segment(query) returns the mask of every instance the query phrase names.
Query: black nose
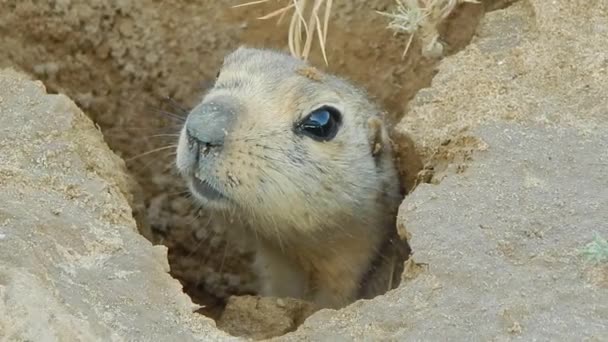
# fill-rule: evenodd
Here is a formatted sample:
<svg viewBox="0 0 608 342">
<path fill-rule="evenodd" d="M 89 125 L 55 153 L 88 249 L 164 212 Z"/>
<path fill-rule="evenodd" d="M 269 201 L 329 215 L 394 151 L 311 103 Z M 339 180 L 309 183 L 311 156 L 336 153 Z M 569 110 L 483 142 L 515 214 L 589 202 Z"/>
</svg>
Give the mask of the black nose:
<svg viewBox="0 0 608 342">
<path fill-rule="evenodd" d="M 231 127 L 235 118 L 237 109 L 233 102 L 228 98 L 222 97 L 203 102 L 194 108 L 189 114 L 186 123 L 186 131 L 189 143 L 196 144 L 202 149 L 222 146 Z"/>
</svg>

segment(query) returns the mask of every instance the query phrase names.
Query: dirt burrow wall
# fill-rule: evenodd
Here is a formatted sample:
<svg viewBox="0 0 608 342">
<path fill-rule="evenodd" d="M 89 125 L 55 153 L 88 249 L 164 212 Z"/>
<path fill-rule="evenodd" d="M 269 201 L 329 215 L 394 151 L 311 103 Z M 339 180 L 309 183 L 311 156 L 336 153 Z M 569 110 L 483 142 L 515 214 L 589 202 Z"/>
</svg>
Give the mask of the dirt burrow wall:
<svg viewBox="0 0 608 342">
<path fill-rule="evenodd" d="M 43 81 L 50 91 L 67 94 L 99 125 L 110 147 L 128 161 L 127 166 L 142 188 L 137 193 L 134 208 L 142 232 L 153 241 L 168 246 L 172 273 L 183 282 L 187 291 L 199 302 L 214 308 L 217 301 L 232 293 L 251 293 L 255 278 L 248 270 L 249 251 L 225 244 L 222 233 L 225 228 L 210 221 L 186 198 L 183 186 L 172 170 L 172 148 L 167 148 L 132 160 L 128 159 L 175 143 L 175 137 L 162 135 L 176 133 L 179 123 L 156 112 L 160 109 L 177 112 L 162 99 L 168 96 L 187 109 L 195 103 L 213 79 L 224 55 L 241 44 L 273 48 L 286 48 L 286 25 L 277 27 L 274 21 L 261 21 L 256 18 L 276 8 L 275 4 L 239 9 L 229 8 L 240 1 L 178 1 L 130 0 L 14 1 L 0 2 L 0 66 L 15 67 Z M 429 85 L 437 61 L 421 57 L 419 45 L 416 41 L 405 59 L 400 58 L 407 39 L 386 29 L 387 20 L 373 11 L 388 11 L 395 1 L 389 0 L 334 2 L 327 51 L 331 70 L 351 79 L 364 87 L 388 109 L 395 124 L 402 115 L 407 101 L 421 88 Z M 440 27 L 448 55 L 466 45 L 484 11 L 484 5 L 464 4 Z M 416 155 L 408 152 L 404 157 L 410 183 L 421 166 Z M 316 48 L 311 60 L 322 68 L 320 54 Z M 487 0 L 486 5 L 500 2 Z M 212 309 L 208 314 L 218 314 Z"/>
<path fill-rule="evenodd" d="M 604 340 L 608 315 L 606 292 L 608 275 L 606 265 L 587 263 L 579 252 L 595 233 L 606 236 L 606 179 L 608 160 L 606 99 L 603 94 L 608 85 L 606 46 L 608 9 L 603 1 L 554 3 L 521 0 L 507 9 L 486 14 L 470 47 L 443 62 L 431 88 L 419 93 L 396 130 L 413 137 L 419 145 L 423 162 L 430 162 L 430 180 L 445 179 L 439 186 L 422 185 L 403 203 L 398 226 L 411 232 L 415 262 L 404 276 L 404 285 L 373 301 L 361 301 L 339 312 L 327 309 L 315 314 L 296 331 L 280 340 L 341 339 L 485 339 L 489 340 L 540 339 Z M 11 79 L 2 78 L 0 133 L 2 194 L 10 196 L 2 205 L 0 233 L 2 268 L 0 314 L 0 336 L 7 331 L 31 340 L 42 334 L 64 340 L 74 337 L 143 336 L 161 340 L 166 333 L 186 340 L 192 334 L 210 340 L 227 338 L 211 327 L 211 321 L 187 313 L 191 305 L 163 270 L 163 259 L 134 232 L 126 196 L 129 182 L 121 171 L 121 163 L 100 146 L 100 135 L 79 113 L 75 130 L 68 124 L 73 105 L 50 105 L 40 86 Z M 20 43 L 22 50 L 4 49 L 2 62 L 17 65 L 16 52 L 60 43 L 34 40 L 32 44 Z M 20 42 L 2 21 L 3 42 Z M 272 321 L 283 332 L 293 329 L 292 322 Z M 99 319 L 82 320 L 82 312 Z M 88 196 L 99 193 L 108 188 L 108 196 Z M 42 120 L 50 115 L 57 116 L 55 121 Z M 59 142 L 59 154 L 51 148 Z M 260 305 L 253 300 L 250 310 Z M 58 183 L 59 188 L 42 187 Z M 22 52 L 22 59 L 33 57 Z M 49 282 L 56 289 L 49 293 Z M 22 62 L 21 69 L 32 68 Z"/>
<path fill-rule="evenodd" d="M 48 95 L 41 82 L 29 80 L 10 70 L 0 70 L 0 339 L 11 341 L 115 341 L 132 340 L 163 341 L 168 340 L 191 341 L 225 340 L 230 337 L 215 329 L 213 320 L 191 313 L 196 307 L 182 291 L 178 282 L 169 275 L 165 247 L 152 245 L 137 230 L 130 206 L 132 182 L 126 172 L 124 162 L 109 150 L 100 132 L 73 102 L 63 95 Z"/>
<path fill-rule="evenodd" d="M 478 27 L 470 45 L 446 63 L 441 63 L 430 87 L 422 89 L 408 105 L 407 113 L 396 127 L 396 131 L 413 139 L 423 164 L 430 170 L 428 180 L 437 184 L 448 172 L 464 172 L 469 154 L 476 149 L 487 147 L 469 132 L 481 124 L 494 121 L 527 122 L 593 128 L 605 121 L 606 114 L 601 102 L 607 66 L 605 51 L 595 51 L 606 42 L 604 14 L 607 4 L 603 1 L 550 4 L 541 1 L 523 0 L 509 3 L 509 11 L 501 10 L 486 15 Z M 595 13 L 584 26 L 578 23 L 589 13 Z"/>
</svg>

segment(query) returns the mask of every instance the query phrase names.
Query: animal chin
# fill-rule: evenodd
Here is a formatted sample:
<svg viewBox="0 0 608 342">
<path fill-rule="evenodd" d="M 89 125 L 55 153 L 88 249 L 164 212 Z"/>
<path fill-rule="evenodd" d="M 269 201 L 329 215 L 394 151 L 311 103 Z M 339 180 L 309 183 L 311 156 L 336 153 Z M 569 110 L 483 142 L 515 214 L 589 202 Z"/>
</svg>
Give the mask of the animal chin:
<svg viewBox="0 0 608 342">
<path fill-rule="evenodd" d="M 190 187 L 195 196 L 201 199 L 206 203 L 214 205 L 218 207 L 224 207 L 229 200 L 227 196 L 223 193 L 211 185 L 208 181 L 202 180 L 196 177 L 192 177 L 190 183 Z"/>
</svg>

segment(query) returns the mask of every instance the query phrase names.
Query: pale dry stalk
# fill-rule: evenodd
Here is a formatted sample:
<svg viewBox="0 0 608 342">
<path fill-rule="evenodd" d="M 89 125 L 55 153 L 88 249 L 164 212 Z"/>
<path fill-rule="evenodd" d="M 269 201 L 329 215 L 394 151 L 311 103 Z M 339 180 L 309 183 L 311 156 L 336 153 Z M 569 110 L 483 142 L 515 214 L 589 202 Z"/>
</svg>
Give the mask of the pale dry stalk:
<svg viewBox="0 0 608 342">
<path fill-rule="evenodd" d="M 390 13 L 377 11 L 378 13 L 391 19 L 387 27 L 396 32 L 403 32 L 409 35 L 402 57 L 406 55 L 416 34 L 419 34 L 429 39 L 424 49 L 430 52 L 434 51 L 443 51 L 442 46 L 439 40 L 439 35 L 437 31 L 437 25 L 448 17 L 460 3 L 479 3 L 478 0 L 396 0 L 396 6 L 394 11 Z"/>
<path fill-rule="evenodd" d="M 332 0 L 284 0 L 290 3 L 257 19 L 264 20 L 279 17 L 277 23 L 280 23 L 284 17 L 289 11 L 293 10 L 288 31 L 288 46 L 291 54 L 306 61 L 309 57 L 315 35 L 317 36 L 323 57 L 327 65 L 328 61 L 325 48 L 327 40 L 328 27 L 332 4 Z M 249 1 L 232 7 L 240 7 L 263 4 L 272 0 L 258 0 L 256 1 Z"/>
</svg>

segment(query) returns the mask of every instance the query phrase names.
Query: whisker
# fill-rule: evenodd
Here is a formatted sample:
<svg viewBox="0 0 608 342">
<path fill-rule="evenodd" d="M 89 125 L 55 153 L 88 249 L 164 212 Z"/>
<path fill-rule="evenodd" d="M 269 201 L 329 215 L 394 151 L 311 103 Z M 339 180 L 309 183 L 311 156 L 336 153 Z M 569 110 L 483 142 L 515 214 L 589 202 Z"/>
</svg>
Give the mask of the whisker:
<svg viewBox="0 0 608 342">
<path fill-rule="evenodd" d="M 146 137 L 150 138 L 165 137 L 178 137 L 181 135 L 176 133 L 177 134 L 157 134 L 149 136 Z"/>
<path fill-rule="evenodd" d="M 170 118 L 176 120 L 180 122 L 185 122 L 186 118 L 177 114 L 165 110 L 159 109 L 151 109 L 150 111 L 155 113 L 165 115 Z"/>
<path fill-rule="evenodd" d="M 139 173 L 140 172 L 144 170 L 145 170 L 154 163 L 159 161 L 159 159 L 152 159 L 143 166 L 144 167 L 138 168 Z M 176 152 L 172 152 L 167 154 L 160 158 L 167 159 L 176 154 Z M 165 168 L 159 173 L 161 174 L 167 171 L 171 166 L 172 165 L 167 165 L 169 166 L 165 166 Z"/>
<path fill-rule="evenodd" d="M 174 163 L 172 162 L 170 162 L 162 169 L 161 174 L 164 173 L 165 173 L 171 170 L 174 175 L 177 175 L 177 173 L 172 171 L 178 171 L 176 168 Z M 165 156 L 165 158 L 167 158 L 171 157 L 171 160 L 173 161 L 174 158 L 177 153 L 176 152 L 172 152 Z"/>
<path fill-rule="evenodd" d="M 147 155 L 161 151 L 169 149 L 173 149 L 177 147 L 177 144 L 173 144 L 171 145 L 162 147 L 151 150 L 140 154 L 130 158 L 124 160 L 127 162 L 129 162 Z"/>
<path fill-rule="evenodd" d="M 188 113 L 189 111 L 186 107 L 181 104 L 171 97 L 166 95 L 165 100 L 173 109 L 178 111 L 180 114 L 184 115 Z"/>
<path fill-rule="evenodd" d="M 193 249 L 191 250 L 187 256 L 188 258 L 193 256 L 194 254 L 198 252 L 201 247 L 206 240 L 207 239 L 199 239 Z M 207 221 L 202 228 L 198 228 L 201 229 L 207 229 L 211 221 L 211 217 L 209 216 Z M 201 217 L 200 213 L 200 209 L 203 207 L 201 206 L 200 205 L 196 216 L 193 222 Z M 202 265 L 207 263 L 207 259 L 209 255 L 207 253 L 203 259 Z"/>
<path fill-rule="evenodd" d="M 145 127 L 127 126 L 120 126 L 107 129 L 102 129 L 103 134 L 109 134 L 124 133 L 130 131 L 152 131 L 157 130 L 160 132 L 164 130 L 172 130 L 179 131 L 184 124 L 176 124 L 174 125 L 169 125 L 161 127 L 157 126 L 156 127 L 152 126 Z"/>
<path fill-rule="evenodd" d="M 191 225 L 192 224 L 201 217 L 201 215 L 200 213 L 203 206 L 202 204 L 198 204 L 197 206 L 198 208 L 192 211 L 196 211 L 196 214 L 191 220 L 187 221 L 187 225 Z"/>
<path fill-rule="evenodd" d="M 173 192 L 167 193 L 167 196 L 172 197 L 174 196 L 179 197 L 191 197 L 191 194 L 189 190 L 183 190 L 185 191 Z"/>
<path fill-rule="evenodd" d="M 227 253 L 229 243 L 229 239 L 225 239 L 224 248 L 224 249 L 218 273 L 222 274 L 225 261 Z"/>
</svg>

